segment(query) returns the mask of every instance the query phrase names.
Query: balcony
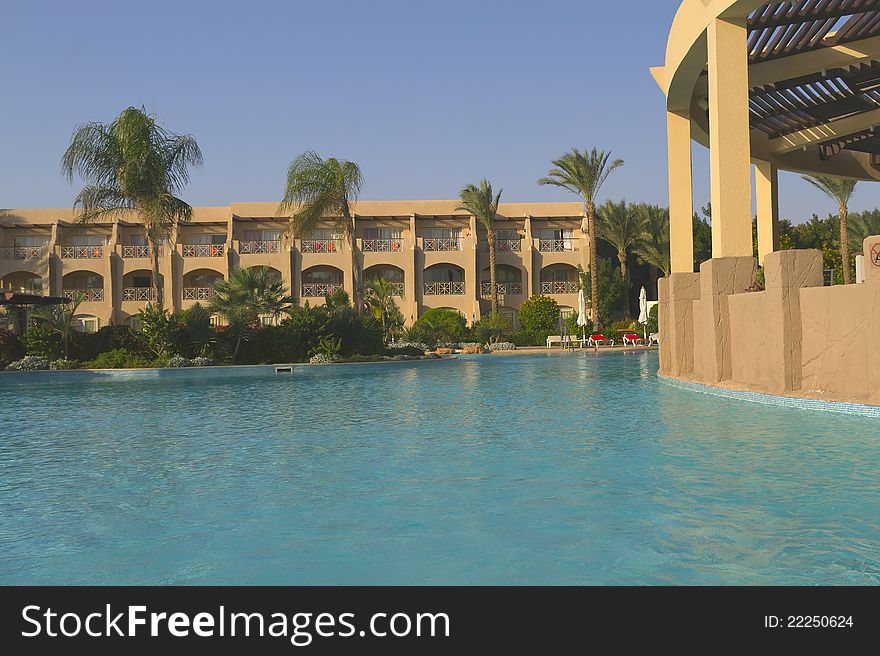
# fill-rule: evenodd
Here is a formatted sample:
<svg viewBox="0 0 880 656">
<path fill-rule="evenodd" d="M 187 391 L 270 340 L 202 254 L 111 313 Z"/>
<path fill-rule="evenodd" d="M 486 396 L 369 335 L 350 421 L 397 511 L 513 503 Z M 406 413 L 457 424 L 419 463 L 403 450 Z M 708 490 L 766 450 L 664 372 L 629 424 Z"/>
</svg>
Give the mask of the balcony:
<svg viewBox="0 0 880 656">
<path fill-rule="evenodd" d="M 276 254 L 281 252 L 281 240 L 272 240 L 270 241 L 240 241 L 238 249 L 239 254 Z"/>
<path fill-rule="evenodd" d="M 136 258 L 145 259 L 150 258 L 150 247 L 143 245 L 136 245 L 134 246 L 126 245 L 121 246 L 121 254 L 124 259 Z M 158 252 L 159 258 L 163 257 L 163 248 L 159 247 Z"/>
<path fill-rule="evenodd" d="M 182 254 L 184 258 L 205 257 L 222 257 L 225 252 L 225 245 L 221 244 L 184 244 L 182 247 Z"/>
<path fill-rule="evenodd" d="M 305 298 L 317 298 L 326 296 L 344 287 L 341 283 L 304 283 L 302 286 L 302 292 L 301 296 Z"/>
<path fill-rule="evenodd" d="M 520 239 L 495 239 L 495 245 L 496 253 L 514 252 L 519 253 L 523 249 L 521 248 L 522 240 Z M 488 241 L 483 242 L 486 251 L 488 251 Z"/>
<path fill-rule="evenodd" d="M 83 302 L 104 302 L 104 290 L 101 288 L 90 288 L 88 289 L 64 289 L 61 294 L 66 298 L 72 300 L 79 298 L 81 298 Z"/>
<path fill-rule="evenodd" d="M 496 283 L 497 291 L 498 295 L 515 295 L 522 294 L 522 283 L 517 282 L 515 283 Z M 481 285 L 481 295 L 485 298 L 490 297 L 492 288 L 491 282 L 483 282 Z"/>
<path fill-rule="evenodd" d="M 554 281 L 552 282 L 541 282 L 541 294 L 574 294 L 578 292 L 578 283 L 573 281 Z"/>
<path fill-rule="evenodd" d="M 210 300 L 214 294 L 213 288 L 209 287 L 183 287 L 183 301 L 191 300 L 195 301 Z"/>
<path fill-rule="evenodd" d="M 26 246 L 24 247 L 0 247 L 0 259 L 5 260 L 16 260 L 20 261 L 33 260 L 39 260 L 44 256 L 46 248 L 43 246 Z"/>
<path fill-rule="evenodd" d="M 392 291 L 392 295 L 396 297 L 401 297 L 401 298 L 405 296 L 405 283 L 401 282 L 392 282 L 391 285 Z"/>
<path fill-rule="evenodd" d="M 557 252 L 572 251 L 573 249 L 572 239 L 539 239 L 539 252 Z"/>
<path fill-rule="evenodd" d="M 461 251 L 460 241 L 459 239 L 447 238 L 424 238 L 422 247 L 423 251 Z"/>
<path fill-rule="evenodd" d="M 342 251 L 342 239 L 305 239 L 301 241 L 301 253 L 336 253 Z"/>
<path fill-rule="evenodd" d="M 362 252 L 399 252 L 402 247 L 402 239 L 364 239 L 362 242 Z"/>
<path fill-rule="evenodd" d="M 154 290 L 150 287 L 131 287 L 129 288 L 123 288 L 123 294 L 122 301 L 154 301 L 155 297 Z"/>
<path fill-rule="evenodd" d="M 424 295 L 465 295 L 465 283 L 463 282 L 442 282 L 424 283 Z"/>
<path fill-rule="evenodd" d="M 86 246 L 60 246 L 61 259 L 101 259 L 104 255 L 104 245 L 88 245 Z"/>
</svg>

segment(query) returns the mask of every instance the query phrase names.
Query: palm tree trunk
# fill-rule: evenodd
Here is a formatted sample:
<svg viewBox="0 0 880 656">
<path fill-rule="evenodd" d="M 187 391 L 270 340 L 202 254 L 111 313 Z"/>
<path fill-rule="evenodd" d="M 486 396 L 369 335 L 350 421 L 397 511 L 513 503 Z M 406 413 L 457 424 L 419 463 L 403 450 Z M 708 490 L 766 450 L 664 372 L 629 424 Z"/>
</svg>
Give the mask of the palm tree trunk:
<svg viewBox="0 0 880 656">
<path fill-rule="evenodd" d="M 494 231 L 490 228 L 487 232 L 488 247 L 489 253 L 490 282 L 491 288 L 491 310 L 493 314 L 498 312 L 498 292 L 496 274 L 496 263 L 495 240 Z"/>
<path fill-rule="evenodd" d="M 352 278 L 353 284 L 352 295 L 352 303 L 357 310 L 359 315 L 363 315 L 364 310 L 362 300 L 362 273 L 360 269 L 360 263 L 356 247 L 354 219 L 346 213 L 346 228 L 345 233 L 351 259 Z"/>
<path fill-rule="evenodd" d="M 591 311 L 594 331 L 599 331 L 602 327 L 598 309 L 599 305 L 598 276 L 597 233 L 595 222 L 595 207 L 593 201 L 587 201 L 587 208 L 588 235 L 590 243 L 589 248 L 589 260 L 591 287 Z"/>
<path fill-rule="evenodd" d="M 159 308 L 163 307 L 163 290 L 159 283 L 159 247 L 153 235 L 148 232 L 147 238 L 150 255 L 152 276 L 151 277 L 151 284 L 153 292 L 153 298 Z"/>
<path fill-rule="evenodd" d="M 851 284 L 848 238 L 847 229 L 848 209 L 847 205 L 843 204 L 839 208 L 840 232 L 840 245 L 843 273 L 844 284 Z"/>
<path fill-rule="evenodd" d="M 239 351 L 242 339 L 241 333 L 239 334 L 236 340 L 236 343 L 232 355 L 231 363 L 234 365 L 236 361 L 237 355 Z"/>
<path fill-rule="evenodd" d="M 624 289 L 624 319 L 631 319 L 629 291 L 629 274 L 627 264 L 627 255 L 625 250 L 621 251 L 618 251 L 618 257 Z"/>
</svg>

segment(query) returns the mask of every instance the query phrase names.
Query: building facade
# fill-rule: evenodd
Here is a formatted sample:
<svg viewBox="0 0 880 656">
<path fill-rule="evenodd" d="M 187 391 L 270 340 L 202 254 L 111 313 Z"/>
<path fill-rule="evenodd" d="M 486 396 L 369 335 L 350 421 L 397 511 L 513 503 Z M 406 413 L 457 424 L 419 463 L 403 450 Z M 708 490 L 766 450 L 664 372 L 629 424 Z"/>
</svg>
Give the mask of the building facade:
<svg viewBox="0 0 880 656">
<path fill-rule="evenodd" d="M 153 299 L 151 267 L 145 232 L 136 215 L 120 215 L 102 222 L 80 224 L 73 209 L 13 209 L 0 211 L 0 288 L 71 297 L 83 294 L 81 327 L 89 332 L 107 324 L 130 325 L 144 306 Z M 352 292 L 352 258 L 345 240 L 330 219 L 313 234 L 290 240 L 281 236 L 288 219 L 278 216 L 276 203 L 235 203 L 226 207 L 196 207 L 192 221 L 181 223 L 161 249 L 158 269 L 166 307 L 175 311 L 210 301 L 214 283 L 236 267 L 268 267 L 278 274 L 297 304 L 323 304 L 325 295 L 338 288 Z M 409 326 L 428 308 L 448 308 L 460 311 L 470 324 L 488 312 L 490 292 L 487 235 L 472 216 L 456 211 L 457 201 L 360 201 L 353 206 L 356 226 L 356 256 L 366 279 L 382 276 L 394 284 L 399 307 Z M 503 203 L 496 224 L 496 272 L 500 305 L 515 327 L 520 304 L 533 294 L 546 294 L 557 300 L 565 314 L 577 306 L 578 268 L 588 269 L 589 237 L 582 229 L 583 207 L 579 202 L 558 203 Z"/>
</svg>

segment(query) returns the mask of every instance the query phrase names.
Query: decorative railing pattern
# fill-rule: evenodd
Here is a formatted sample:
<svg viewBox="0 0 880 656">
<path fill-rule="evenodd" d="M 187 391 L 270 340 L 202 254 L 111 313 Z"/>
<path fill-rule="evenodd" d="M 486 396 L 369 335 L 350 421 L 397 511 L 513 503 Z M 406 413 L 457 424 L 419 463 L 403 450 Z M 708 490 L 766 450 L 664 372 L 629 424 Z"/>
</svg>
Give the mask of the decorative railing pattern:
<svg viewBox="0 0 880 656">
<path fill-rule="evenodd" d="M 405 283 L 401 282 L 391 282 L 392 291 L 392 295 L 398 297 L 404 297 L 405 293 Z"/>
<path fill-rule="evenodd" d="M 213 297 L 215 291 L 210 287 L 185 287 L 183 290 L 183 300 L 207 300 Z"/>
<path fill-rule="evenodd" d="M 465 292 L 465 282 L 433 282 L 424 284 L 424 295 L 463 295 Z"/>
<path fill-rule="evenodd" d="M 267 254 L 280 253 L 281 249 L 281 242 L 278 240 L 270 240 L 266 241 L 243 241 L 239 242 L 239 254 Z"/>
<path fill-rule="evenodd" d="M 313 298 L 323 297 L 343 288 L 342 283 L 304 283 L 302 286 L 302 297 Z"/>
<path fill-rule="evenodd" d="M 342 248 L 342 239 L 307 239 L 301 241 L 301 252 L 306 253 L 330 253 L 341 252 Z"/>
<path fill-rule="evenodd" d="M 150 258 L 150 250 L 149 246 L 143 245 L 122 245 L 122 257 L 127 259 L 130 258 Z M 163 257 L 163 249 L 159 246 L 158 253 L 159 257 Z"/>
<path fill-rule="evenodd" d="M 104 245 L 91 245 L 87 246 L 61 246 L 61 259 L 99 259 L 103 257 L 104 253 Z"/>
<path fill-rule="evenodd" d="M 37 260 L 42 258 L 45 252 L 45 246 L 28 246 L 26 247 L 4 247 L 0 248 L 0 259 L 7 260 Z"/>
<path fill-rule="evenodd" d="M 220 257 L 224 255 L 225 247 L 223 244 L 184 244 L 182 251 L 183 257 Z"/>
<path fill-rule="evenodd" d="M 578 293 L 578 283 L 573 281 L 554 281 L 550 282 L 541 282 L 541 294 L 557 294 Z"/>
<path fill-rule="evenodd" d="M 81 297 L 84 302 L 103 302 L 104 298 L 104 290 L 101 288 L 90 288 L 88 289 L 65 289 L 61 292 L 65 298 L 72 300 Z"/>
<path fill-rule="evenodd" d="M 132 288 L 123 288 L 123 301 L 153 301 L 155 298 L 154 290 L 150 287 L 134 287 Z"/>
<path fill-rule="evenodd" d="M 423 251 L 456 251 L 460 250 L 460 242 L 458 239 L 446 238 L 423 238 Z"/>
<path fill-rule="evenodd" d="M 553 252 L 572 251 L 572 239 L 539 239 L 539 251 L 544 252 Z"/>
<path fill-rule="evenodd" d="M 365 239 L 362 242 L 362 252 L 397 252 L 401 250 L 401 239 Z"/>
<path fill-rule="evenodd" d="M 521 239 L 496 239 L 495 244 L 496 252 L 521 252 Z M 486 247 L 488 250 L 488 242 L 486 242 Z"/>
<path fill-rule="evenodd" d="M 497 291 L 498 295 L 517 294 L 522 294 L 522 283 L 496 283 Z M 483 282 L 481 285 L 481 293 L 483 297 L 487 297 L 491 296 L 491 288 L 492 290 L 491 282 Z"/>
</svg>

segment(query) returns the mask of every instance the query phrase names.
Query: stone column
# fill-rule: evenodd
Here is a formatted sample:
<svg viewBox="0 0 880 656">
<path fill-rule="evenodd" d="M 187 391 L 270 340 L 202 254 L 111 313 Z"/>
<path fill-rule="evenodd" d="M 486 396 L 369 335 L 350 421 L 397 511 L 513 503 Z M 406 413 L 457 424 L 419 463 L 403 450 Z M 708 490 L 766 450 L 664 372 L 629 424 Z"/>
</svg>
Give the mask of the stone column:
<svg viewBox="0 0 880 656">
<path fill-rule="evenodd" d="M 530 298 L 536 291 L 534 274 L 533 239 L 531 219 L 531 215 L 526 215 L 524 219 L 524 235 L 521 258 L 526 272 L 526 277 L 523 281 L 523 294 L 526 299 Z"/>
<path fill-rule="evenodd" d="M 679 113 L 668 111 L 667 117 L 670 237 L 671 271 L 678 273 L 694 273 L 693 225 L 693 207 L 690 117 L 687 113 Z"/>
<path fill-rule="evenodd" d="M 759 265 L 763 266 L 766 255 L 779 249 L 779 213 L 778 190 L 778 169 L 773 163 L 758 161 L 756 165 L 756 190 L 758 249 L 758 257 Z"/>
<path fill-rule="evenodd" d="M 671 274 L 664 288 L 668 291 L 665 310 L 658 307 L 664 328 L 661 332 L 661 343 L 666 340 L 668 351 L 663 352 L 669 356 L 662 359 L 669 361 L 665 364 L 665 372 L 669 375 L 679 377 L 690 377 L 694 370 L 694 325 L 693 306 L 700 298 L 700 274 L 680 272 Z"/>
<path fill-rule="evenodd" d="M 748 101 L 748 57 L 746 19 L 729 20 L 714 19 L 708 27 L 708 58 L 712 232 L 712 258 L 752 256 L 750 154 L 750 135 Z"/>
</svg>

